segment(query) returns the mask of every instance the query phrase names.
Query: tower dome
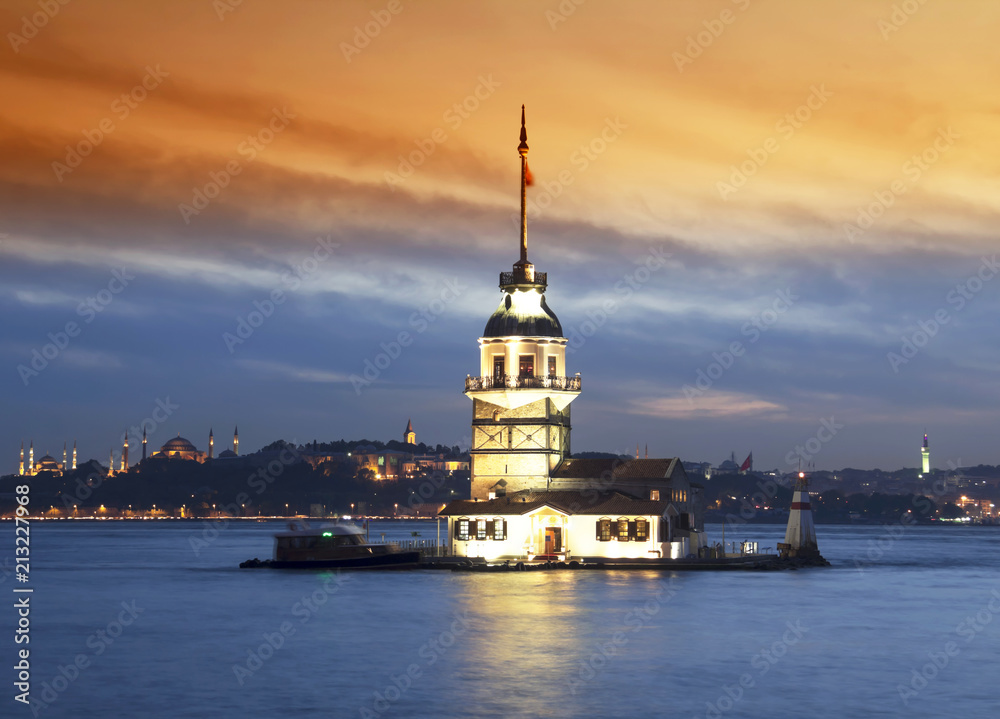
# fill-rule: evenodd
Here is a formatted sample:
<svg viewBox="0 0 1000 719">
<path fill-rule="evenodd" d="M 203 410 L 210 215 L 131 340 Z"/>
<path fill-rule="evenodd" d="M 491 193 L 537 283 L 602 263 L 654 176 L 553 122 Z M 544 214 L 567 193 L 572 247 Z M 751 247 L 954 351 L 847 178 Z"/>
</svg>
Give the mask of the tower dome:
<svg viewBox="0 0 1000 719">
<path fill-rule="evenodd" d="M 561 324 L 553 311 L 547 305 L 544 294 L 534 289 L 515 289 L 505 293 L 498 308 L 490 317 L 483 332 L 483 337 L 535 336 L 542 337 L 563 337 Z"/>
</svg>

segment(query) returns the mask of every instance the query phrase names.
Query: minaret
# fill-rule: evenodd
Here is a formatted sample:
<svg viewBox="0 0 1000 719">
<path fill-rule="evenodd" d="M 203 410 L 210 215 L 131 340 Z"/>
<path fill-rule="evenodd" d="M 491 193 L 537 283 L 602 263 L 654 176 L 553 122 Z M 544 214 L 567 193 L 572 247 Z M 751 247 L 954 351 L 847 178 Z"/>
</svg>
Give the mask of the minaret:
<svg viewBox="0 0 1000 719">
<path fill-rule="evenodd" d="M 35 468 L 33 446 L 33 440 L 31 440 L 29 450 L 29 462 L 28 475 L 35 475 Z"/>
<path fill-rule="evenodd" d="M 210 428 L 210 431 L 208 443 L 209 447 L 208 456 L 209 460 L 214 458 L 214 437 L 212 428 Z"/>
<path fill-rule="evenodd" d="M 236 426 L 234 430 L 233 450 L 234 454 L 238 456 L 239 450 L 238 426 Z"/>
<path fill-rule="evenodd" d="M 114 471 L 113 466 L 114 466 L 113 455 L 113 450 L 109 450 L 109 458 L 108 477 L 112 477 L 114 475 Z"/>
<path fill-rule="evenodd" d="M 144 425 L 143 429 L 142 448 L 142 460 L 145 461 L 147 457 L 147 442 L 146 429 Z"/>
<path fill-rule="evenodd" d="M 481 499 L 529 488 L 547 489 L 550 474 L 570 452 L 570 403 L 580 394 L 581 376 L 568 377 L 564 359 L 567 343 L 559 320 L 546 304 L 544 292 L 547 287 L 546 273 L 536 273 L 527 255 L 526 189 L 528 181 L 526 125 L 523 105 L 519 150 L 521 162 L 521 214 L 520 255 L 511 272 L 501 272 L 499 284 L 502 294 L 500 305 L 490 318 L 479 341 L 481 360 L 479 376 L 466 376 L 465 393 L 473 402 L 471 462 L 472 498 Z"/>
<path fill-rule="evenodd" d="M 930 473 L 929 445 L 928 436 L 926 432 L 925 433 L 921 449 L 922 469 L 922 474 L 926 475 Z"/>
<path fill-rule="evenodd" d="M 416 444 L 415 439 L 415 433 L 413 429 L 411 420 L 408 418 L 408 423 L 406 428 L 404 432 L 404 444 Z"/>
<path fill-rule="evenodd" d="M 67 471 L 67 444 L 64 440 L 64 447 L 63 458 L 62 469 L 64 472 Z"/>
<path fill-rule="evenodd" d="M 78 441 L 74 440 L 74 444 L 72 458 L 72 470 L 77 470 L 77 442 Z"/>
<path fill-rule="evenodd" d="M 20 450 L 20 456 L 19 475 L 25 475 L 24 466 L 24 453 L 23 442 L 22 440 Z"/>
<path fill-rule="evenodd" d="M 129 444 L 128 443 L 128 430 L 124 434 L 123 448 L 122 452 L 121 461 L 121 472 L 127 472 L 129 468 L 128 455 Z"/>
<path fill-rule="evenodd" d="M 808 492 L 808 481 L 804 472 L 800 471 L 794 488 L 792 502 L 786 532 L 784 544 L 779 544 L 778 549 L 783 557 L 820 557 L 818 548 Z"/>
</svg>

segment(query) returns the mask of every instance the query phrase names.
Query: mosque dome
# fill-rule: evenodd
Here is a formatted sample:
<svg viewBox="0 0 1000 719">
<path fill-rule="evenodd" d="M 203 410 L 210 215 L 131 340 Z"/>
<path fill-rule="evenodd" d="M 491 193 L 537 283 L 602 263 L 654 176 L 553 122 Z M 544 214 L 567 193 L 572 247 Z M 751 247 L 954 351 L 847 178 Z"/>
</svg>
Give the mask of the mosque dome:
<svg viewBox="0 0 1000 719">
<path fill-rule="evenodd" d="M 59 463 L 50 455 L 47 454 L 36 462 L 35 469 L 36 472 L 50 471 L 61 472 L 62 469 Z"/>
<path fill-rule="evenodd" d="M 197 452 L 196 448 L 188 439 L 178 436 L 167 441 L 161 448 L 161 452 L 165 453 L 186 452 Z"/>
<path fill-rule="evenodd" d="M 514 289 L 505 293 L 500 305 L 489 319 L 483 334 L 484 337 L 508 337 L 513 336 L 530 337 L 534 336 L 549 337 L 563 337 L 562 327 L 554 312 L 547 306 L 544 294 L 535 289 Z"/>
</svg>

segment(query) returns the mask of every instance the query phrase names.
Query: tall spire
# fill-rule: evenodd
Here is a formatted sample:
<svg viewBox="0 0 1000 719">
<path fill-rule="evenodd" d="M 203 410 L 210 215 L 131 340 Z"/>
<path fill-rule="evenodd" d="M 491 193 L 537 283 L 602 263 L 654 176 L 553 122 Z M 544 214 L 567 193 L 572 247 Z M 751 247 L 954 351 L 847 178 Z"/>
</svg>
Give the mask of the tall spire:
<svg viewBox="0 0 1000 719">
<path fill-rule="evenodd" d="M 529 149 L 527 143 L 527 138 L 525 120 L 525 108 L 522 104 L 522 112 L 520 138 L 520 143 L 518 147 L 518 151 L 521 159 L 521 217 L 520 258 L 519 264 L 523 266 L 528 264 L 527 251 L 527 226 L 526 203 L 527 169 L 527 156 Z"/>
<path fill-rule="evenodd" d="M 77 442 L 75 439 L 74 442 L 72 460 L 72 470 L 77 470 Z"/>
</svg>

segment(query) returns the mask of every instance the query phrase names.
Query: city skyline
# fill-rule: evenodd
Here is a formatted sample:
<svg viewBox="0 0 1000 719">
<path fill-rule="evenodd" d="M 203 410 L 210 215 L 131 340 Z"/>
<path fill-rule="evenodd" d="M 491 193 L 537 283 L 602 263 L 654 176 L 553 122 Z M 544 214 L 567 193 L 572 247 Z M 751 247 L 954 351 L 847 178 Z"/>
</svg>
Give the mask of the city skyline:
<svg viewBox="0 0 1000 719">
<path fill-rule="evenodd" d="M 520 104 L 526 104 L 534 183 L 528 195 L 531 260 L 550 279 L 546 298 L 566 330 L 568 373 L 581 372 L 587 390 L 574 406 L 573 450 L 630 453 L 638 441 L 654 455 L 708 462 L 753 451 L 757 467 L 790 470 L 787 454 L 813 439 L 817 469 L 919 467 L 920 436 L 929 431 L 935 467 L 1000 463 L 995 450 L 997 362 L 989 334 L 998 309 L 994 244 L 997 131 L 988 82 L 998 68 L 987 29 L 1000 10 L 984 3 L 895 14 L 892 5 L 851 2 L 825 9 L 745 2 L 598 5 L 345 3 L 284 8 L 186 1 L 160 10 L 100 3 L 62 6 L 42 24 L 33 21 L 36 3 L 17 3 L 0 14 L 11 47 L 0 64 L 12 103 L 2 111 L 1 305 L 9 318 L 0 339 L 9 407 L 0 426 L 12 464 L 20 442 L 80 441 L 81 461 L 102 456 L 122 430 L 157 416 L 149 444 L 158 447 L 179 432 L 199 445 L 200 429 L 244 424 L 244 447 L 255 449 L 276 440 L 397 439 L 401 420 L 413 416 L 425 440 L 467 447 L 469 400 L 462 396 L 464 377 L 478 373 L 476 341 L 499 298 L 495 277 L 517 259 L 518 173 L 516 146 Z"/>
</svg>

